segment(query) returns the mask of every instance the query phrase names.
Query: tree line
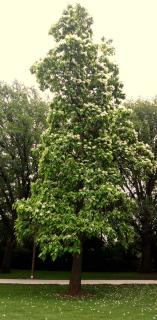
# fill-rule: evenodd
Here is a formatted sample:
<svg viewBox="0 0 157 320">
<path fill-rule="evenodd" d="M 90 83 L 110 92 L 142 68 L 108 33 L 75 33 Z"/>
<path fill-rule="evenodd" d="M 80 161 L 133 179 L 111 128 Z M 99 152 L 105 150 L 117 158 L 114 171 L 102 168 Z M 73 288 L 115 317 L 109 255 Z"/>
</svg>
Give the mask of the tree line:
<svg viewBox="0 0 157 320">
<path fill-rule="evenodd" d="M 157 104 L 156 99 L 149 101 L 142 100 L 132 101 L 125 101 L 122 84 L 119 79 L 119 70 L 113 59 L 114 55 L 114 50 L 111 42 L 102 37 L 100 44 L 93 42 L 92 19 L 81 5 L 67 7 L 60 19 L 50 30 L 49 34 L 54 37 L 56 44 L 48 53 L 46 57 L 33 65 L 31 70 L 36 76 L 41 90 L 49 89 L 53 94 L 53 99 L 50 106 L 42 100 L 34 89 L 28 89 L 15 82 L 12 87 L 1 83 L 0 90 L 0 146 L 1 150 L 0 161 L 0 219 L 1 241 L 6 244 L 6 248 L 2 264 L 2 271 L 9 271 L 10 266 L 11 252 L 16 241 L 31 238 L 35 246 L 40 247 L 40 257 L 45 258 L 48 254 L 54 260 L 63 253 L 70 253 L 73 258 L 69 289 L 71 294 L 78 294 L 81 288 L 82 247 L 86 240 L 93 237 L 101 238 L 105 246 L 111 244 L 120 243 L 126 247 L 132 242 L 141 254 L 141 271 L 148 272 L 152 270 L 152 246 L 156 239 L 156 181 L 157 177 L 156 168 L 156 150 Z"/>
</svg>

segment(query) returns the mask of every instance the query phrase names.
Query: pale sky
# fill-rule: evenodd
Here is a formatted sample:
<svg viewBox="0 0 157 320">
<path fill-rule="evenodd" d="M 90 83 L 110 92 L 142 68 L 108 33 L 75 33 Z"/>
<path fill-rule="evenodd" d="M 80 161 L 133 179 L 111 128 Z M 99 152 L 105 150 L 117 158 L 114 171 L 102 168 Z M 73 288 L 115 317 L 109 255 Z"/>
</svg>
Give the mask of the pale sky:
<svg viewBox="0 0 157 320">
<path fill-rule="evenodd" d="M 98 40 L 103 36 L 108 39 L 113 39 L 113 44 L 116 51 L 116 61 L 119 67 L 120 73 L 120 79 L 124 85 L 124 91 L 128 98 L 132 98 L 136 99 L 137 97 L 152 98 L 157 94 L 157 0 L 69 0 L 0 0 L 0 81 L 12 82 L 15 79 L 28 85 L 35 85 L 35 77 L 31 75 L 29 70 L 33 63 L 46 55 L 48 51 L 53 45 L 52 36 L 48 36 L 48 32 L 52 24 L 57 21 L 68 4 L 80 3 L 85 7 L 94 20 L 93 30 L 96 39 Z"/>
</svg>

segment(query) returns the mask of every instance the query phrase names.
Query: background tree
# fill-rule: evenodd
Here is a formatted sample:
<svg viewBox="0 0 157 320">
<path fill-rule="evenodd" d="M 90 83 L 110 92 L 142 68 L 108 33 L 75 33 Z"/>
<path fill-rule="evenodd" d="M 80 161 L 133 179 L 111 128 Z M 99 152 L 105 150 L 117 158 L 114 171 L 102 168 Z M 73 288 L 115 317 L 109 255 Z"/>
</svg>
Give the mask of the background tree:
<svg viewBox="0 0 157 320">
<path fill-rule="evenodd" d="M 73 256 L 72 272 L 70 282 L 70 294 L 78 294 L 81 287 L 81 271 L 82 245 L 85 239 L 103 234 L 107 242 L 112 241 L 125 241 L 130 231 L 128 222 L 132 205 L 124 191 L 120 188 L 121 178 L 120 172 L 113 155 L 113 138 L 116 134 L 116 130 L 113 126 L 111 131 L 111 121 L 116 115 L 113 108 L 117 108 L 123 96 L 122 87 L 118 77 L 118 68 L 112 61 L 113 50 L 108 42 L 103 40 L 100 46 L 93 43 L 91 26 L 93 21 L 79 4 L 74 7 L 70 6 L 64 11 L 60 20 L 50 31 L 56 41 L 56 47 L 50 51 L 45 59 L 35 64 L 32 70 L 36 75 L 42 89 L 49 89 L 53 92 L 54 97 L 48 119 L 48 128 L 43 136 L 40 148 L 39 175 L 36 183 L 32 185 L 31 197 L 27 201 L 23 200 L 17 203 L 18 217 L 16 225 L 17 232 L 19 238 L 23 232 L 23 227 L 29 216 L 37 227 L 37 240 L 40 246 L 42 257 L 49 253 L 54 259 L 63 252 L 70 252 Z M 137 137 L 133 128 L 125 126 L 127 140 L 127 131 L 136 151 Z M 142 143 L 139 147 L 141 153 L 150 156 Z M 136 161 L 136 165 L 145 166 L 145 157 Z M 127 113 L 121 107 L 118 112 L 127 118 Z M 128 156 L 135 157 L 135 152 L 128 148 Z M 151 171 L 151 162 L 149 167 Z"/>
<path fill-rule="evenodd" d="M 7 273 L 10 269 L 10 263 L 12 248 L 15 242 L 14 225 L 16 217 L 16 210 L 13 206 L 17 199 L 26 198 L 29 196 L 31 181 L 35 179 L 37 175 L 38 159 L 37 153 L 33 153 L 33 150 L 39 142 L 40 136 L 42 132 L 46 127 L 46 119 L 47 106 L 41 99 L 33 88 L 26 88 L 18 83 L 16 82 L 11 86 L 0 82 L 0 218 L 3 231 L 1 238 L 6 247 L 2 264 L 2 271 Z"/>
<path fill-rule="evenodd" d="M 136 199 L 137 206 L 134 218 L 134 224 L 141 253 L 142 253 L 141 260 L 141 266 L 140 268 L 142 272 L 150 272 L 152 269 L 152 246 L 156 238 L 157 226 L 157 192 L 156 188 L 157 178 L 157 171 L 155 167 L 152 173 L 148 172 L 147 177 L 145 180 L 139 174 L 139 172 L 135 172 L 134 169 L 127 174 L 125 170 L 123 165 L 123 175 L 125 178 L 125 185 L 131 196 Z M 157 160 L 157 101 L 155 98 L 153 101 L 141 100 L 127 102 L 126 106 L 132 109 L 131 119 L 138 133 L 138 139 L 148 145 L 149 145 L 150 149 L 154 155 L 154 159 Z"/>
</svg>

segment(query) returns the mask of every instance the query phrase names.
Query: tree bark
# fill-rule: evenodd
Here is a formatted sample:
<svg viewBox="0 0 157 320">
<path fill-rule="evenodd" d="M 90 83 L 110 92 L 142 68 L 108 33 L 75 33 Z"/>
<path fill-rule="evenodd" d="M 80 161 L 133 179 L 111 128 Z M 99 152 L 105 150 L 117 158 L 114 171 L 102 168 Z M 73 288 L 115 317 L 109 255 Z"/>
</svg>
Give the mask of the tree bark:
<svg viewBox="0 0 157 320">
<path fill-rule="evenodd" d="M 31 277 L 31 279 L 34 279 L 35 277 L 35 266 L 36 252 L 36 244 L 34 240 L 33 246 L 32 259 Z"/>
<path fill-rule="evenodd" d="M 81 280 L 82 262 L 82 248 L 81 251 L 79 254 L 74 254 L 73 256 L 72 267 L 70 280 L 69 285 L 69 294 L 73 296 L 75 296 L 79 294 L 81 290 Z"/>
<path fill-rule="evenodd" d="M 141 221 L 141 228 L 142 226 L 141 233 L 141 244 L 142 246 L 141 251 L 142 255 L 141 258 L 141 262 L 140 271 L 144 273 L 148 273 L 152 271 L 152 254 L 151 250 L 152 244 L 152 233 L 153 235 L 152 228 L 152 212 L 153 208 L 152 203 L 152 199 L 149 197 L 147 197 L 143 203 L 142 205 L 143 207 Z"/>
<path fill-rule="evenodd" d="M 1 269 L 2 273 L 10 273 L 11 263 L 12 252 L 13 250 L 14 240 L 10 239 L 8 239 L 6 245 L 3 259 L 2 264 L 2 265 Z"/>
</svg>

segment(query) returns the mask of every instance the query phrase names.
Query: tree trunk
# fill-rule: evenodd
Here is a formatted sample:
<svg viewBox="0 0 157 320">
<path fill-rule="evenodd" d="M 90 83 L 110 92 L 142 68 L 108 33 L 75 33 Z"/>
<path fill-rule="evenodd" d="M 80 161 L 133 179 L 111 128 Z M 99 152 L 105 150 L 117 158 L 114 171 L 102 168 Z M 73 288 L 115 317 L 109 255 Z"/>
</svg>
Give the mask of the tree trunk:
<svg viewBox="0 0 157 320">
<path fill-rule="evenodd" d="M 34 279 L 35 277 L 35 265 L 36 251 L 36 244 L 34 240 L 33 246 L 32 259 L 31 277 L 31 279 Z"/>
<path fill-rule="evenodd" d="M 14 242 L 12 239 L 8 239 L 6 245 L 3 259 L 2 264 L 1 271 L 4 273 L 10 273 L 11 264 L 11 260 L 13 248 Z"/>
<path fill-rule="evenodd" d="M 82 261 L 82 249 L 80 253 L 81 254 L 74 254 L 73 256 L 72 267 L 70 280 L 69 285 L 69 294 L 73 296 L 78 295 L 80 293 L 81 289 L 81 279 Z"/>
<path fill-rule="evenodd" d="M 141 233 L 142 246 L 141 250 L 142 254 L 141 261 L 141 266 L 140 271 L 144 273 L 148 273 L 152 271 L 152 254 L 151 250 L 152 244 L 152 233 L 153 235 L 152 228 L 152 212 L 153 208 L 151 200 L 148 196 L 143 203 L 143 216 L 141 220 L 141 224 L 142 228 Z"/>
<path fill-rule="evenodd" d="M 150 239 L 146 237 L 143 241 L 142 245 L 142 249 L 141 266 L 140 271 L 143 273 L 148 273 L 152 271 L 152 258 L 151 247 L 151 243 Z"/>
</svg>

